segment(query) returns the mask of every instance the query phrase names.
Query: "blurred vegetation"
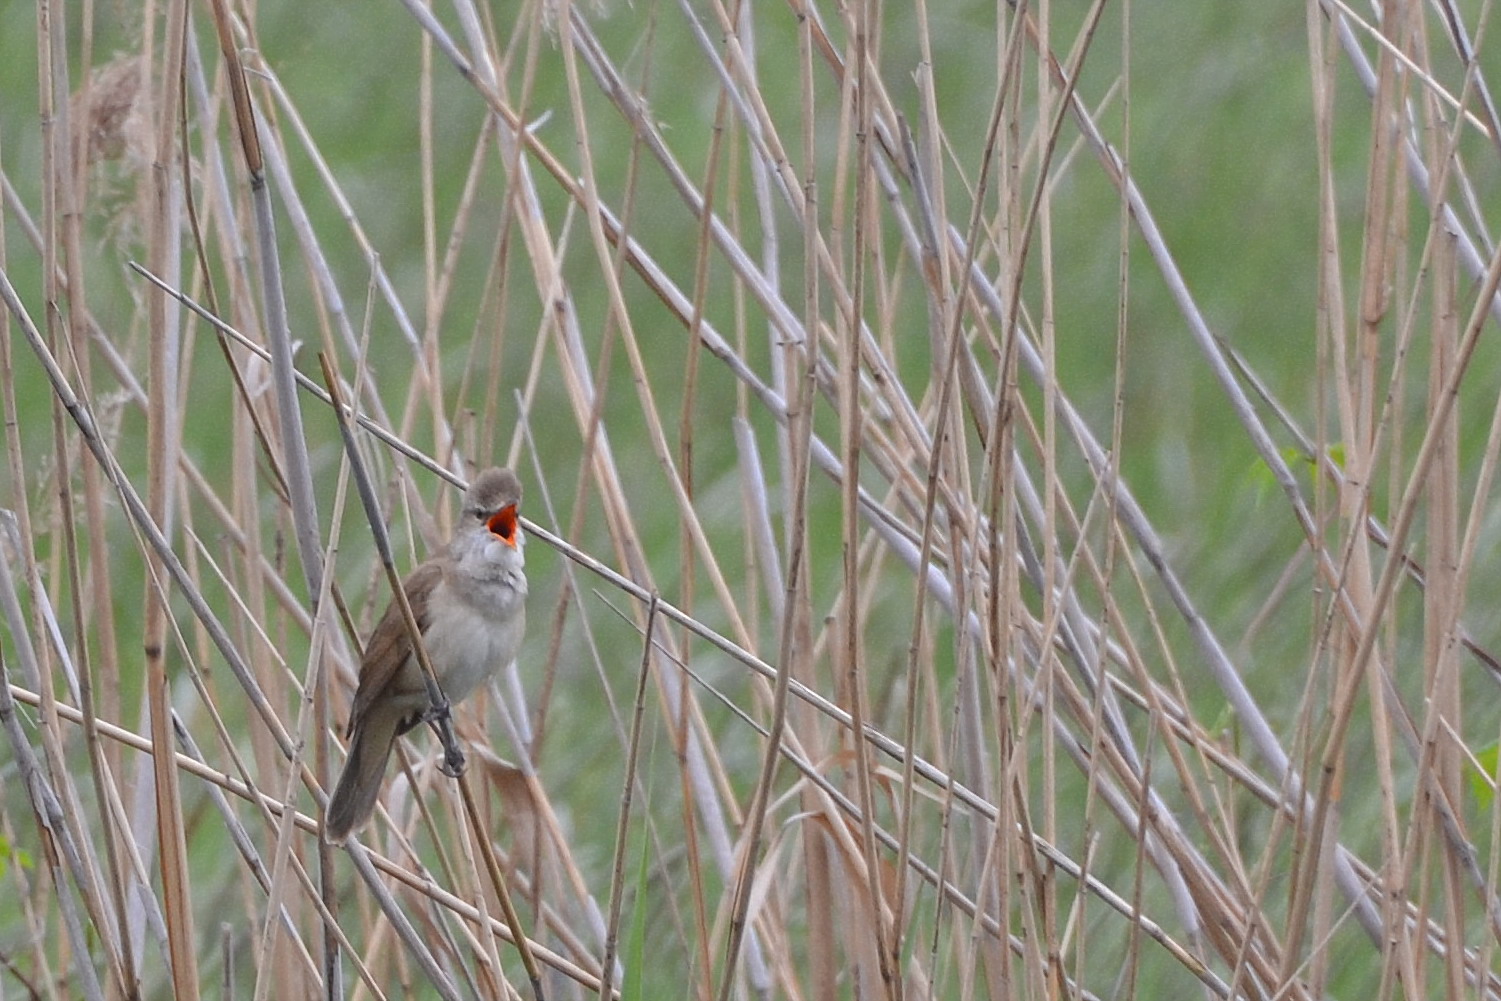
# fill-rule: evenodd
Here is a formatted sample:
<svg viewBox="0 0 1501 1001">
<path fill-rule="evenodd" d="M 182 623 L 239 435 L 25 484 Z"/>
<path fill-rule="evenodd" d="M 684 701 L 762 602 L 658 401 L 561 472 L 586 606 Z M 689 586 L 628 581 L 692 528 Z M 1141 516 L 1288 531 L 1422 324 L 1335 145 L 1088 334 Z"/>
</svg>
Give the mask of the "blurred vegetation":
<svg viewBox="0 0 1501 1001">
<path fill-rule="evenodd" d="M 456 435 L 505 461 L 523 417 L 529 441 L 514 453 L 531 483 L 533 457 L 550 475 L 527 496 L 529 517 L 611 566 L 622 566 L 562 379 L 546 366 L 523 415 L 516 404 L 549 318 L 506 203 L 508 178 L 491 144 L 468 208 L 463 187 L 488 110 L 473 88 L 425 45 L 415 20 L 400 4 L 306 5 L 271 0 L 252 7 L 253 54 L 277 75 L 420 333 L 455 215 L 466 213 L 441 313 L 438 362 Z M 1121 198 L 1070 121 L 1061 129 L 1045 240 L 1036 234 L 1021 288 L 1026 327 L 1040 329 L 1046 300 L 1057 384 L 1104 443 L 1118 430 L 1118 467 L 1203 615 L 1313 785 L 1320 743 L 1298 729 L 1329 701 L 1328 598 L 1281 492 L 1230 406 L 1134 227 L 1126 226 L 1126 322 L 1121 329 Z M 1296 4 L 1112 4 L 1103 12 L 1076 92 L 1122 152 L 1209 326 L 1310 436 L 1320 426 L 1343 459 L 1320 307 L 1319 183 L 1308 24 L 1325 15 Z M 607 900 L 622 778 L 620 736 L 590 662 L 604 648 L 604 686 L 627 719 L 641 650 L 635 627 L 614 617 L 620 596 L 582 585 L 587 629 L 567 606 L 563 557 L 534 542 L 528 553 L 533 599 L 527 658 L 550 669 L 540 773 L 595 901 Z M 556 184 L 540 185 L 541 201 L 604 400 L 601 414 L 661 596 L 730 637 L 732 619 L 701 572 L 688 581 L 684 523 L 652 446 L 584 214 Z M 726 576 L 737 584 L 755 577 L 732 420 L 747 409 L 743 386 L 703 351 L 688 398 L 686 331 L 653 291 L 627 270 L 621 282 L 657 411 L 672 434 L 687 401 L 692 452 L 681 471 Z M 882 9 L 878 77 L 905 122 L 920 128 L 918 17 L 926 16 L 947 161 L 948 222 L 966 229 L 997 82 L 998 7 L 956 2 Z M 643 98 L 688 174 L 703 183 L 720 95 L 714 72 L 674 4 L 589 5 L 584 15 Z M 688 290 L 702 249 L 699 224 L 589 80 L 584 110 L 599 197 L 648 240 L 653 261 Z M 366 375 L 393 412 L 413 415 L 403 437 L 432 449 L 432 414 L 402 407 L 414 382 L 412 354 L 390 308 L 366 305 L 371 267 L 304 150 L 292 150 L 291 173 L 357 332 L 370 334 Z M 92 171 L 84 244 L 90 309 L 123 354 L 139 363 L 149 338 L 138 303 L 154 293 L 125 263 L 147 255 L 134 192 L 143 163 L 133 151 Z M 44 195 L 38 109 L 37 8 L 11 3 L 0 17 L 0 163 L 19 203 L 37 212 Z M 1170 656 L 1187 684 L 1186 707 L 1212 741 L 1256 761 L 1157 580 L 1136 594 L 1120 567 L 1110 597 L 1137 642 L 1166 641 L 1142 656 L 1157 671 Z M 1346 305 L 1356 316 L 1373 129 L 1369 98 L 1330 43 L 1335 85 L 1331 162 Z M 880 720 L 901 720 L 916 587 L 888 555 L 862 622 Z M 1104 828 L 1092 776 L 1032 760 L 1030 777 L 1061 815 L 1088 811 L 1090 823 L 1066 827 L 1064 847 L 1128 893 L 1142 846 L 1130 837 L 1077 841 Z M 504 67 L 514 106 L 574 174 L 582 171 L 559 40 L 549 33 L 537 47 L 535 76 Z M 53 391 L 18 345 L 15 386 L 29 483 L 0 470 L 0 506 L 50 504 Z M 1093 910 L 1075 934 L 1101 943 L 1069 957 L 1069 972 L 1104 997 L 1127 949 L 1141 950 L 1140 996 L 1183 994 L 1197 982 Z M 864 304 L 881 318 L 894 370 L 912 387 L 928 386 L 932 361 L 925 287 L 911 265 Z M 756 14 L 760 95 L 792 143 L 800 117 L 798 20 L 786 7 Z M 832 617 L 845 583 L 839 486 L 815 473 L 808 489 L 810 606 Z M 67 6 L 70 78 L 142 46 L 138 8 Z M 1425 368 L 1397 383 L 1392 451 L 1372 482 L 1371 514 L 1388 521 L 1426 426 Z M 849 261 L 848 164 L 840 159 L 838 91 L 817 71 L 821 224 Z M 1392 739 L 1355 728 L 1339 838 L 1366 859 L 1382 860 L 1388 803 L 1362 785 L 1360 764 Z M 1487 451 L 1501 350 L 1487 333 L 1460 396 L 1459 461 L 1466 488 Z M 710 262 L 705 318 L 728 337 L 750 329 L 741 354 L 757 373 L 770 368 L 764 317 L 717 253 Z M 279 235 L 299 368 L 314 377 L 327 313 L 277 200 Z M 685 996 L 703 973 L 693 933 L 645 930 L 646 950 L 628 969 L 646 997 Z M 1397 691 L 1423 711 L 1424 598 L 1413 586 L 1400 591 L 1383 636 Z M 637 848 L 625 860 L 630 896 L 675 902 L 651 913 L 691 926 L 677 907 L 694 892 L 675 848 Z M 1461 619 L 1478 647 L 1496 648 L 1497 518 L 1483 515 Z M 235 476 L 237 405 L 191 410 L 182 449 L 215 484 Z M 744 809 L 757 785 L 763 744 L 710 697 L 704 700 L 728 787 Z M 1350 998 L 1383 985 L 1383 959 L 1348 920 L 1314 950 L 1335 958 L 1329 995 Z M 346 519 L 337 575 L 365 629 L 385 598 L 363 524 Z M 343 453 L 327 410 L 304 406 L 323 529 L 336 517 L 333 497 Z M 741 246 L 759 247 L 743 132 L 727 141 L 715 196 L 738 213 Z M 7 206 L 3 265 L 34 318 L 44 315 L 40 260 Z M 1204 781 L 1245 846 L 1270 837 L 1279 822 L 1228 777 Z M 188 324 L 193 400 L 234 400 L 234 389 L 206 325 Z M 731 701 L 766 715 L 741 667 L 682 633 L 694 669 Z M 671 825 L 680 792 L 666 725 L 643 751 L 652 810 Z M 1501 726 L 1492 676 L 1467 659 L 1462 683 L 1470 748 Z M 937 612 L 927 662 L 943 714 L 958 700 L 952 619 Z M 1494 148 L 1471 129 L 1458 146 L 1484 207 L 1494 206 L 1501 165 Z M 243 874 L 223 872 L 221 832 L 189 845 L 194 880 L 233 898 Z M 1400 220 L 1403 294 L 1412 292 L 1429 209 L 1410 191 Z M 106 395 L 121 425 L 114 443 L 124 469 L 145 470 L 146 414 Z M 1080 516 L 1100 487 L 1075 450 L 1045 458 Z M 1276 441 L 1305 493 L 1335 525 L 1333 490 L 1286 435 Z M 737 595 L 764 659 L 775 661 L 779 624 L 764 593 Z M 532 6 L 491 5 L 499 45 L 524 58 Z M 1075 46 L 1086 5 L 1043 6 L 1055 53 Z M 1291 860 L 1267 876 L 1266 920 L 1281 929 L 1291 882 Z M 784 276 L 803 271 L 798 222 L 777 202 Z M 1463 803 L 1485 858 L 1496 808 L 1481 788 Z M 421 519 L 392 516 L 407 565 L 425 552 Z M 941 924 L 929 899 L 909 947 L 921 966 Z M 1430 16 L 1432 73 L 1451 85 L 1460 72 Z M 274 534 L 272 560 L 304 601 L 290 536 Z M 1173 766 L 1151 726 L 1141 724 L 1150 775 L 1167 782 Z M 123 548 L 121 578 L 144 571 L 124 517 L 109 528 Z M 837 449 L 841 415 L 826 397 L 815 406 L 814 429 Z M 0 875 L 36 845 L 0 830 Z M 962 973 L 941 960 L 936 997 L 968 997 Z M 1024 108 L 1036 109 L 1039 70 L 1030 47 L 1020 76 Z M 21 922 L 0 902 L 0 952 L 17 952 Z M 289 664 L 307 660 L 308 635 L 280 622 Z M 118 589 L 115 616 L 128 625 L 140 616 L 140 589 Z M 1045 388 L 1023 377 L 1019 397 L 1040 428 Z M 1402 301 L 1381 323 L 1383 366 L 1391 366 Z M 1470 946 L 1491 954 L 1483 910 L 1471 900 Z M 34 540 L 40 565 L 61 567 L 61 544 L 50 532 Z M 710 901 L 730 896 L 722 873 L 692 867 Z M 192 28 L 205 52 L 215 51 L 208 10 L 194 7 Z M 1161 924 L 1172 907 L 1156 883 L 1141 891 Z M 417 485 L 437 512 L 454 506 L 424 473 Z M 1412 810 L 1418 781 L 1404 771 L 1391 794 Z M 1081 539 L 1068 530 L 1048 541 L 1067 562 Z M 1020 600 L 1040 620 L 1054 606 L 1023 586 Z M 768 464 L 776 463 L 771 423 L 754 427 Z M 820 689 L 835 701 L 841 678 L 823 662 Z M 260 109 L 284 136 L 293 134 L 285 108 Z M 234 592 L 205 573 L 206 591 L 218 607 Z M 1027 200 L 1037 179 L 1035 154 L 1018 176 Z M 1105 545 L 1098 513 L 1084 536 L 1090 550 Z M 1483 48 L 1479 74 L 1501 68 L 1495 45 Z M 490 345 L 500 345 L 499 381 L 490 397 Z M 875 239 L 892 258 L 906 252 L 889 232 Z M 423 129 L 431 136 L 431 186 L 424 180 Z M 141 699 L 138 677 L 124 678 L 125 705 Z M 986 224 L 1001 214 L 992 173 Z M 1461 323 L 1476 289 L 1460 279 Z M 224 103 L 217 142 L 233 151 Z M 445 6 L 435 16 L 457 36 L 457 17 Z M 1045 464 L 1019 431 L 1025 463 Z M 830 34 L 844 44 L 836 11 L 827 10 Z M 828 767 L 853 787 L 854 764 Z M 122 636 L 122 657 L 140 649 L 134 633 Z M 1280 828 L 1274 850 L 1293 854 Z M 671 827 L 651 833 L 676 847 Z"/>
</svg>

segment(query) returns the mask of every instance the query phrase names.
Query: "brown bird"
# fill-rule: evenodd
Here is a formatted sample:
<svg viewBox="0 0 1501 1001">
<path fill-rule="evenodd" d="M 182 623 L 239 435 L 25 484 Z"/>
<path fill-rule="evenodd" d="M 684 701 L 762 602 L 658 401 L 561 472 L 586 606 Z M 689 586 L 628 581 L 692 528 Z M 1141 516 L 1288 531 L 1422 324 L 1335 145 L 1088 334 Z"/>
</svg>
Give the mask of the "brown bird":
<svg viewBox="0 0 1501 1001">
<path fill-rule="evenodd" d="M 450 704 L 458 703 L 517 655 L 524 633 L 527 581 L 524 572 L 523 536 L 517 516 L 522 487 L 510 469 L 491 468 L 476 476 L 465 495 L 460 525 L 445 552 L 423 563 L 404 580 L 403 587 L 439 685 Z M 427 688 L 398 604 L 393 599 L 369 639 L 362 662 L 347 731 L 350 742 L 347 760 L 327 809 L 323 834 L 330 843 L 341 844 L 372 815 L 395 739 L 428 719 L 430 706 Z"/>
</svg>

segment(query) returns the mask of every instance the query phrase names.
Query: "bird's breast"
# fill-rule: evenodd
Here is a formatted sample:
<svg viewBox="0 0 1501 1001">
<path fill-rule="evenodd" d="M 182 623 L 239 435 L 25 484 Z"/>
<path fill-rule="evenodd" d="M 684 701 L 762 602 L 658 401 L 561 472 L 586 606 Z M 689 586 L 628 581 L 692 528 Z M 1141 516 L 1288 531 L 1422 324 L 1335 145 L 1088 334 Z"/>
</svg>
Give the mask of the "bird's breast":
<svg viewBox="0 0 1501 1001">
<path fill-rule="evenodd" d="M 488 583 L 469 589 L 475 593 L 456 595 L 448 581 L 443 581 L 437 588 L 450 593 L 435 596 L 431 605 L 432 617 L 424 636 L 424 641 L 445 694 L 451 702 L 461 701 L 491 675 L 516 658 L 524 630 L 524 589 Z"/>
</svg>

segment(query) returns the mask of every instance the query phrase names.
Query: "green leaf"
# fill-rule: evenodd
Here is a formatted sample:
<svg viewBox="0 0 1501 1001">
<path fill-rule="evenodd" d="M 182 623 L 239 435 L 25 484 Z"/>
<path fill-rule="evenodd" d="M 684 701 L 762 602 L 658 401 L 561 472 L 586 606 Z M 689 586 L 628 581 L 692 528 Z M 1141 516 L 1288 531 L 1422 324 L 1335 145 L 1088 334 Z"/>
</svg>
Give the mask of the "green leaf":
<svg viewBox="0 0 1501 1001">
<path fill-rule="evenodd" d="M 1472 766 L 1469 771 L 1470 786 L 1479 810 L 1483 812 L 1489 810 L 1495 795 L 1493 784 L 1497 769 L 1498 761 L 1501 757 L 1501 745 L 1493 741 L 1492 743 L 1476 751 L 1474 757 L 1479 764 L 1479 768 Z"/>
<path fill-rule="evenodd" d="M 642 838 L 642 849 L 637 873 L 634 897 L 635 904 L 625 953 L 629 958 L 625 965 L 625 974 L 621 987 L 621 999 L 635 999 L 643 997 L 643 976 L 647 961 L 646 950 L 648 907 L 646 903 L 649 877 L 650 843 L 649 838 Z"/>
<path fill-rule="evenodd" d="M 23 849 L 16 848 L 6 835 L 0 834 L 0 878 L 4 877 L 9 865 L 12 861 L 26 871 L 34 868 L 34 861 L 30 853 Z"/>
<path fill-rule="evenodd" d="M 1255 504 L 1259 507 L 1263 500 L 1277 490 L 1277 480 L 1269 464 L 1258 456 L 1251 463 L 1244 475 L 1244 479 L 1255 498 Z M 1317 465 L 1312 456 L 1293 446 L 1284 446 L 1279 453 L 1286 465 L 1294 471 L 1306 466 L 1312 475 L 1317 476 Z M 1342 470 L 1345 463 L 1345 449 L 1342 443 L 1337 442 L 1327 446 L 1327 459 Z"/>
</svg>

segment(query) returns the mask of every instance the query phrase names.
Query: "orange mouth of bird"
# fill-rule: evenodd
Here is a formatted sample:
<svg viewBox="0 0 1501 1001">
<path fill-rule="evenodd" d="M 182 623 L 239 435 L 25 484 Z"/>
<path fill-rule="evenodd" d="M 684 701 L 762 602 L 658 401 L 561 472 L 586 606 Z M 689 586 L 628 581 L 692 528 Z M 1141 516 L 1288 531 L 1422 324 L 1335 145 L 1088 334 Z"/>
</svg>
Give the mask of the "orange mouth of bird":
<svg viewBox="0 0 1501 1001">
<path fill-rule="evenodd" d="M 517 544 L 518 528 L 518 521 L 516 505 L 512 504 L 503 508 L 491 517 L 486 524 L 489 531 L 507 544 L 514 548 Z"/>
</svg>

